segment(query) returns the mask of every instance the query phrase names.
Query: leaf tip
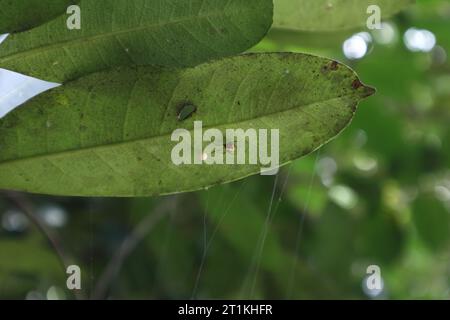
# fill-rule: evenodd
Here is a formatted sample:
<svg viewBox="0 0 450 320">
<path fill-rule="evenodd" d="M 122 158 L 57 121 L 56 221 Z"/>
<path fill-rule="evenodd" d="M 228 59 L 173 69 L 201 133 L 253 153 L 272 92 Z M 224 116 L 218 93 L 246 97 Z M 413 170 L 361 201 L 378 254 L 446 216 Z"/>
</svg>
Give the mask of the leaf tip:
<svg viewBox="0 0 450 320">
<path fill-rule="evenodd" d="M 357 78 L 352 83 L 352 87 L 354 90 L 358 90 L 361 94 L 361 98 L 366 98 L 371 96 L 375 94 L 376 93 L 376 89 L 375 88 L 364 84 Z"/>
<path fill-rule="evenodd" d="M 364 90 L 363 91 L 363 98 L 366 98 L 371 96 L 375 94 L 376 94 L 377 90 L 376 88 L 375 88 L 367 85 L 363 85 Z"/>
<path fill-rule="evenodd" d="M 377 89 L 373 87 L 365 85 L 364 86 L 364 91 L 363 98 L 367 98 L 371 96 L 372 96 L 377 93 Z"/>
</svg>

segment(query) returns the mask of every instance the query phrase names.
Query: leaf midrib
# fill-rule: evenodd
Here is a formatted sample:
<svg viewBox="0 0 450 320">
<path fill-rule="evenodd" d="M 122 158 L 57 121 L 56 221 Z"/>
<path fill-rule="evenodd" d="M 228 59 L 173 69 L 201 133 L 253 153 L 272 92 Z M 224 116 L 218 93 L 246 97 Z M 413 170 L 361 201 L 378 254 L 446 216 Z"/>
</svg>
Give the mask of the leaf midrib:
<svg viewBox="0 0 450 320">
<path fill-rule="evenodd" d="M 205 15 L 190 15 L 179 19 L 166 21 L 162 23 L 151 24 L 128 29 L 109 32 L 90 36 L 82 38 L 60 41 L 56 43 L 48 45 L 48 44 L 32 48 L 25 51 L 17 52 L 0 57 L 0 63 L 8 62 L 17 58 L 24 57 L 34 54 L 36 52 L 44 52 L 62 46 L 72 46 L 81 43 L 90 42 L 94 42 L 100 39 L 118 36 L 124 34 L 142 31 L 147 29 L 151 30 L 160 27 L 160 28 L 197 19 L 207 19 L 222 16 L 227 16 L 225 10 L 220 11 L 213 11 L 209 14 Z M 246 11 L 250 11 L 243 9 L 238 12 Z M 232 13 L 237 13 L 233 11 Z"/>
<path fill-rule="evenodd" d="M 67 155 L 79 153 L 84 152 L 91 150 L 115 147 L 130 144 L 148 141 L 155 139 L 167 137 L 171 136 L 171 132 L 166 134 L 159 135 L 143 138 L 133 139 L 121 142 L 108 143 L 99 145 L 75 149 L 72 149 L 44 154 L 34 155 L 32 156 L 14 159 L 3 161 L 5 162 L 0 162 L 0 167 L 4 165 L 8 165 L 13 163 L 32 160 L 63 155 L 67 154 Z M 276 114 L 280 114 L 288 112 L 297 109 L 302 108 L 306 108 L 315 104 L 322 103 L 326 103 L 338 100 L 342 100 L 355 96 L 355 94 L 350 94 L 342 96 L 311 103 L 309 104 L 297 106 L 281 111 L 277 111 L 265 114 L 261 116 L 254 118 L 248 118 L 238 122 L 224 123 L 220 124 L 216 124 L 212 126 L 207 126 L 203 127 L 204 130 L 231 125 L 236 126 L 236 125 L 248 122 L 252 120 L 269 117 Z M 192 133 L 194 129 L 185 129 Z M 308 116 L 313 117 L 312 115 L 308 114 Z"/>
</svg>

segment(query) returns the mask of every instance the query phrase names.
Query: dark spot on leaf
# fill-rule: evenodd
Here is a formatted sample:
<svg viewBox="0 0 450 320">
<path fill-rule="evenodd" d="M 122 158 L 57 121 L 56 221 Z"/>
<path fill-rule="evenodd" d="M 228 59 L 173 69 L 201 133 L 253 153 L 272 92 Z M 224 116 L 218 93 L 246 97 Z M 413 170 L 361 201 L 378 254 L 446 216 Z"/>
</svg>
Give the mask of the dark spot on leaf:
<svg viewBox="0 0 450 320">
<path fill-rule="evenodd" d="M 321 70 L 322 73 L 328 73 L 330 71 L 334 71 L 338 70 L 339 66 L 339 63 L 336 61 L 331 61 L 329 64 L 322 67 Z"/>
<path fill-rule="evenodd" d="M 352 88 L 355 90 L 359 89 L 362 85 L 362 84 L 359 79 L 355 79 L 352 84 Z"/>
<path fill-rule="evenodd" d="M 190 102 L 184 102 L 179 106 L 177 115 L 178 121 L 183 121 L 189 118 L 197 111 L 197 107 L 193 104 Z"/>
<path fill-rule="evenodd" d="M 339 66 L 338 62 L 336 61 L 332 61 L 330 64 L 329 69 L 333 71 L 334 71 L 338 70 Z"/>
</svg>

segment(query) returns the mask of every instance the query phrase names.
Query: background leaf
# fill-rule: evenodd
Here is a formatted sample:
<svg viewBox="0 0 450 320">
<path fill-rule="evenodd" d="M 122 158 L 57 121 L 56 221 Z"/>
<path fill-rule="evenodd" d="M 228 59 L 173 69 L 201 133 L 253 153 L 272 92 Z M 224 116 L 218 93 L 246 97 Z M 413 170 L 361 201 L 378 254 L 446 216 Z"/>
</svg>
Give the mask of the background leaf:
<svg viewBox="0 0 450 320">
<path fill-rule="evenodd" d="M 428 248 L 432 250 L 441 250 L 447 247 L 450 240 L 450 236 L 448 232 L 450 229 L 450 214 L 446 207 L 436 198 L 428 195 L 429 196 L 422 196 L 415 201 L 413 209 L 413 221 L 419 236 Z"/>
<path fill-rule="evenodd" d="M 13 0 L 15 1 L 7 0 L 0 0 L 0 34 L 21 31 L 32 28 L 53 18 L 61 14 L 65 13 L 67 8 L 72 4 L 76 4 L 79 0 Z"/>
<path fill-rule="evenodd" d="M 381 9 L 382 18 L 385 19 L 397 13 L 415 1 L 413 0 L 312 0 L 274 0 L 274 27 L 279 28 L 303 31 L 334 31 L 342 29 L 349 29 L 365 25 L 368 18 L 367 10 L 370 5 L 378 5 Z"/>
<path fill-rule="evenodd" d="M 359 100 L 373 94 L 373 89 L 363 86 L 354 72 L 342 64 L 323 58 L 300 54 L 254 54 L 225 59 L 183 70 L 151 67 L 127 68 L 93 74 L 39 96 L 0 122 L 0 188 L 61 195 L 122 196 L 152 195 L 194 190 L 239 179 L 260 172 L 259 165 L 225 165 L 176 167 L 171 160 L 171 152 L 176 143 L 171 141 L 171 132 L 180 127 L 192 130 L 194 121 L 202 120 L 204 128 L 233 129 L 280 129 L 280 163 L 285 163 L 309 153 L 330 140 L 348 125 L 353 116 Z M 187 103 L 196 106 L 196 112 L 187 120 L 180 122 L 178 117 L 180 106 Z"/>
<path fill-rule="evenodd" d="M 190 1 L 178 0 L 81 0 L 81 30 L 69 30 L 65 24 L 68 16 L 64 15 L 44 25 L 27 32 L 16 34 L 7 38 L 0 48 L 0 67 L 53 82 L 64 82 L 92 72 L 120 65 L 151 64 L 170 66 L 192 66 L 211 59 L 231 55 L 242 52 L 254 45 L 265 35 L 272 22 L 273 5 L 271 0 L 233 0 L 229 1 L 215 0 L 194 0 Z"/>
<path fill-rule="evenodd" d="M 269 232 L 267 229 L 271 222 L 277 221 L 277 212 L 280 206 L 275 201 L 271 201 L 271 190 L 262 188 L 255 176 L 242 181 L 214 188 L 200 195 L 207 211 L 208 219 L 216 225 L 221 235 L 236 252 L 232 265 L 239 259 L 249 263 L 243 266 L 233 279 L 228 279 L 232 286 L 235 297 L 241 299 L 252 299 L 258 297 L 258 292 L 264 292 L 263 296 L 272 297 L 288 294 L 284 298 L 306 298 L 304 292 L 308 292 L 311 297 L 319 291 L 328 289 L 312 270 L 295 256 L 299 253 L 286 250 L 281 240 L 283 232 Z M 283 288 L 293 286 L 298 289 L 299 294 L 293 297 Z M 218 268 L 209 267 L 210 259 L 206 259 L 205 265 L 206 271 L 211 268 L 211 273 Z M 269 182 L 275 181 L 277 177 L 263 177 Z M 290 245 L 295 246 L 295 236 L 289 239 Z M 291 224 L 298 217 L 292 216 L 289 220 Z M 266 216 L 269 209 L 271 220 Z M 255 286 L 258 280 L 262 280 L 256 288 Z M 280 291 L 274 292 L 274 286 Z M 241 200 L 245 194 L 245 201 Z M 232 267 L 229 262 L 228 268 Z M 210 239 L 214 239 L 211 234 Z"/>
</svg>

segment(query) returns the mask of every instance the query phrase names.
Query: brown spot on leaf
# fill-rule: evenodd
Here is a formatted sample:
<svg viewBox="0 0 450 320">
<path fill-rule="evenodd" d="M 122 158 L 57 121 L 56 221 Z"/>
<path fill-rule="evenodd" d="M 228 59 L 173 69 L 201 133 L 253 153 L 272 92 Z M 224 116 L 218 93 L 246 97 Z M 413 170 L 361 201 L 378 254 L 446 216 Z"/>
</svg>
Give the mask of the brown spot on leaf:
<svg viewBox="0 0 450 320">
<path fill-rule="evenodd" d="M 334 71 L 338 70 L 339 66 L 339 63 L 336 61 L 332 61 L 330 64 L 329 69 L 330 67 L 330 70 Z"/>
<path fill-rule="evenodd" d="M 355 90 L 359 89 L 362 85 L 363 87 L 363 85 L 359 79 L 355 79 L 352 84 L 352 88 Z"/>
<path fill-rule="evenodd" d="M 336 61 L 331 61 L 330 63 L 322 67 L 321 72 L 324 73 L 328 73 L 330 71 L 334 71 L 338 70 L 339 66 L 339 63 Z"/>
<path fill-rule="evenodd" d="M 364 98 L 371 96 L 376 93 L 376 89 L 372 87 L 362 84 L 360 80 L 359 79 L 355 79 L 352 83 L 352 88 L 355 90 L 362 88 L 361 92 L 361 96 Z"/>
</svg>

